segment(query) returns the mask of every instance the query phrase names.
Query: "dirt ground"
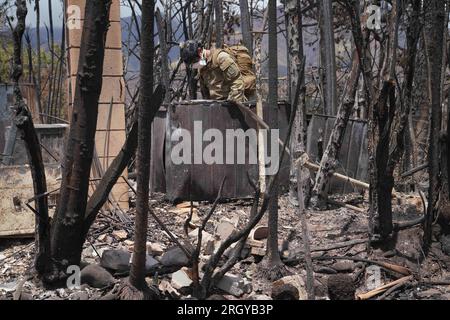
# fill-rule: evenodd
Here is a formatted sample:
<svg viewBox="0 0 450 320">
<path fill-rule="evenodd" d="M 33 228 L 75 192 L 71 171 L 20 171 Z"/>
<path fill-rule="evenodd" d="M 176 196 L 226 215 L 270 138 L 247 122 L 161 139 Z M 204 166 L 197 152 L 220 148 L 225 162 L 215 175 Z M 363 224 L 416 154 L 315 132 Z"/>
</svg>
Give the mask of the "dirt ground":
<svg viewBox="0 0 450 320">
<path fill-rule="evenodd" d="M 411 300 L 434 299 L 450 300 L 450 258 L 441 251 L 441 243 L 436 240 L 431 249 L 428 258 L 424 260 L 420 245 L 421 233 L 420 226 L 405 230 L 397 234 L 395 245 L 388 249 L 368 251 L 367 241 L 368 237 L 367 215 L 350 209 L 334 207 L 326 211 L 307 211 L 307 220 L 310 233 L 314 269 L 315 293 L 317 299 L 330 299 L 328 291 L 328 279 L 336 274 L 345 274 L 351 276 L 356 286 L 356 294 L 362 294 L 406 276 L 383 267 L 379 268 L 372 261 L 383 262 L 408 268 L 415 277 L 386 295 L 378 295 L 372 298 Z M 46 300 L 71 300 L 102 299 L 112 288 L 96 289 L 83 284 L 79 290 L 60 289 L 54 290 L 45 290 L 32 272 L 34 245 L 33 240 L 0 239 L 0 299 L 23 299 Z M 83 264 L 99 264 L 101 252 L 107 249 L 120 249 L 132 251 L 133 227 L 132 220 L 134 213 L 132 209 L 128 213 L 131 222 L 122 222 L 114 215 L 107 213 L 100 215 L 92 228 L 82 256 Z M 289 201 L 287 196 L 281 196 L 279 203 L 279 239 L 280 249 L 291 273 L 300 275 L 306 280 L 306 273 L 302 258 L 304 248 L 298 211 Z M 231 273 L 241 275 L 252 283 L 252 290 L 239 299 L 269 298 L 272 294 L 272 282 L 260 276 L 259 265 L 262 257 L 251 255 L 234 265 Z M 231 201 L 220 204 L 205 229 L 213 235 L 216 224 L 225 217 L 232 219 L 239 219 L 239 226 L 243 225 L 248 219 L 252 201 L 250 199 Z M 163 195 L 155 195 L 151 203 L 154 211 L 177 238 L 184 238 L 183 225 L 187 214 L 179 214 L 173 204 L 164 201 Z M 394 220 L 407 220 L 417 218 L 422 212 L 417 197 L 405 196 L 406 200 L 394 205 Z M 148 242 L 160 244 L 165 251 L 174 244 L 150 215 L 148 229 Z M 367 204 L 360 194 L 350 194 L 337 200 L 364 208 Z M 212 203 L 198 203 L 198 220 L 194 219 L 193 224 L 198 223 L 207 213 Z M 170 274 L 157 276 L 157 281 L 170 280 Z M 238 299 L 224 293 L 224 299 Z M 148 277 L 148 282 L 155 283 L 155 277 Z M 266 216 L 259 225 L 266 225 Z M 345 257 L 352 260 L 333 259 Z M 333 245 L 341 248 L 332 249 Z"/>
</svg>

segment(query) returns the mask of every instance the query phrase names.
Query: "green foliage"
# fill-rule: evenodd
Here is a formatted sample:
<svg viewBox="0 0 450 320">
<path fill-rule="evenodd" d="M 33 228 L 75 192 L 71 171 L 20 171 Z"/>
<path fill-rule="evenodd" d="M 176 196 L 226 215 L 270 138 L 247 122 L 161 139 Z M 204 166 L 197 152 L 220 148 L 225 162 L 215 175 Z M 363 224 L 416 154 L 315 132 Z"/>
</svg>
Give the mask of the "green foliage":
<svg viewBox="0 0 450 320">
<path fill-rule="evenodd" d="M 0 36 L 0 83 L 5 83 L 10 82 L 11 77 L 12 73 L 13 57 L 13 44 L 11 40 L 2 38 Z M 41 73 L 43 77 L 48 73 L 51 60 L 51 54 L 47 51 L 41 50 Z M 24 44 L 23 52 L 24 77 L 29 76 L 28 53 L 26 46 Z M 38 63 L 37 54 L 36 50 L 32 50 L 32 60 L 34 73 L 36 74 L 38 70 L 37 71 Z M 59 46 L 54 46 L 54 55 L 59 56 L 61 51 Z"/>
<path fill-rule="evenodd" d="M 0 49 L 0 83 L 5 83 L 10 81 L 12 70 L 13 47 L 12 43 L 3 43 Z"/>
</svg>

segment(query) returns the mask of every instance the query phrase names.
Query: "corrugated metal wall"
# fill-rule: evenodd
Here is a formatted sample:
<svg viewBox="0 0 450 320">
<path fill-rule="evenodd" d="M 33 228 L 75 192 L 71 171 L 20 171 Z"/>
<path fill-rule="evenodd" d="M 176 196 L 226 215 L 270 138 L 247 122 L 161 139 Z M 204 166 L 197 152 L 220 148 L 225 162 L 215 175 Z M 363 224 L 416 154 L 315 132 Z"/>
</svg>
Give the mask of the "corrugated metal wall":
<svg viewBox="0 0 450 320">
<path fill-rule="evenodd" d="M 6 128 L 11 125 L 11 119 L 12 113 L 9 107 L 13 104 L 12 97 L 13 91 L 13 87 L 5 84 L 0 84 L 0 155 L 4 152 L 6 141 Z M 0 161 L 1 163 L 1 156 Z"/>
<path fill-rule="evenodd" d="M 251 164 L 246 160 L 246 164 L 224 164 L 174 165 L 171 159 L 171 152 L 174 145 L 169 139 L 177 128 L 182 128 L 193 132 L 195 121 L 203 121 L 203 131 L 213 128 L 217 129 L 225 135 L 226 129 L 243 129 L 256 128 L 256 124 L 248 116 L 243 114 L 235 107 L 231 107 L 216 101 L 195 101 L 191 102 L 182 102 L 160 110 L 153 124 L 151 178 L 151 191 L 166 193 L 168 199 L 172 201 L 179 200 L 212 200 L 216 198 L 223 176 L 227 177 L 223 193 L 223 198 L 244 198 L 253 196 L 254 190 L 248 182 L 247 171 L 251 178 L 257 181 L 258 173 L 257 165 Z M 278 111 L 280 134 L 280 139 L 284 140 L 288 127 L 288 116 L 291 110 L 287 103 L 279 102 Z M 286 188 L 289 178 L 289 157 L 286 157 L 281 168 L 281 180 Z M 265 117 L 266 121 L 269 113 L 265 104 Z M 250 110 L 255 110 L 255 105 L 249 104 Z M 245 152 L 248 160 L 248 145 Z M 203 149 L 210 143 L 204 142 Z"/>
<path fill-rule="evenodd" d="M 367 181 L 368 177 L 367 122 L 360 120 L 350 120 L 347 126 L 344 139 L 338 159 L 338 165 L 337 172 L 362 181 Z M 320 115 L 313 115 L 308 128 L 308 133 L 307 152 L 313 162 L 319 163 L 318 152 L 318 141 L 323 138 L 323 147 L 325 151 L 335 122 L 335 117 L 324 116 Z M 332 181 L 330 192 L 340 194 L 354 192 L 355 188 L 348 182 Z"/>
</svg>

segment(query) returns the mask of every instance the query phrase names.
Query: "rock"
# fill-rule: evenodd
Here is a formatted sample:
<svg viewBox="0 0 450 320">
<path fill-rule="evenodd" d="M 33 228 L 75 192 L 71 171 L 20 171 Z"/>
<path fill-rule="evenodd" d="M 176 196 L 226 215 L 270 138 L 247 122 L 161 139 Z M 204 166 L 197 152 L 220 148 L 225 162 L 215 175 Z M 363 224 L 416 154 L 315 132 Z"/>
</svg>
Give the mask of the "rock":
<svg viewBox="0 0 450 320">
<path fill-rule="evenodd" d="M 319 267 L 315 272 L 322 274 L 337 274 L 337 271 L 335 269 L 328 267 L 326 267 L 322 266 L 324 267 Z"/>
<path fill-rule="evenodd" d="M 272 297 L 276 300 L 307 300 L 307 294 L 305 288 L 305 284 L 302 277 L 299 275 L 294 275 L 292 276 L 285 277 L 272 283 Z"/>
<path fill-rule="evenodd" d="M 72 294 L 69 296 L 69 300 L 74 300 L 85 301 L 89 300 L 89 294 L 88 296 L 87 292 L 81 291 L 80 292 L 76 292 Z"/>
<path fill-rule="evenodd" d="M 125 240 L 123 243 L 127 248 L 129 251 L 133 251 L 134 247 L 134 241 L 130 240 Z"/>
<path fill-rule="evenodd" d="M 323 281 L 316 278 L 315 278 L 314 282 L 315 294 L 318 297 L 326 297 L 328 292 L 326 285 L 323 282 Z"/>
<path fill-rule="evenodd" d="M 13 281 L 9 282 L 0 284 L 0 292 L 3 291 L 7 293 L 13 292 L 17 289 L 18 283 L 17 281 Z"/>
<path fill-rule="evenodd" d="M 6 259 L 6 256 L 5 255 L 0 253 L 0 262 Z"/>
<path fill-rule="evenodd" d="M 82 257 L 83 259 L 90 258 L 95 258 L 97 256 L 92 246 L 89 246 L 84 249 L 83 249 L 82 253 Z"/>
<path fill-rule="evenodd" d="M 339 261 L 335 263 L 330 267 L 332 268 L 338 272 L 343 273 L 349 273 L 353 272 L 355 267 L 353 262 L 348 261 Z"/>
<path fill-rule="evenodd" d="M 55 290 L 57 291 L 56 292 L 58 296 L 62 298 L 66 298 L 68 295 L 65 290 L 66 289 L 60 288 Z"/>
<path fill-rule="evenodd" d="M 114 239 L 112 237 L 108 236 L 107 236 L 105 240 L 107 244 L 111 245 L 113 243 Z"/>
<path fill-rule="evenodd" d="M 99 265 L 90 265 L 86 267 L 81 271 L 81 283 L 86 284 L 92 287 L 97 288 L 103 288 L 112 285 L 115 281 L 115 280 L 110 273 Z"/>
<path fill-rule="evenodd" d="M 299 292 L 297 288 L 291 284 L 285 284 L 283 283 L 279 285 L 273 285 L 271 295 L 274 300 L 299 300 Z"/>
<path fill-rule="evenodd" d="M 241 254 L 239 257 L 240 260 L 243 260 L 249 257 L 251 252 L 251 247 L 246 244 L 245 245 L 241 250 Z M 237 242 L 235 245 L 230 247 L 224 252 L 224 256 L 228 258 L 234 255 L 237 249 Z"/>
<path fill-rule="evenodd" d="M 131 253 L 123 250 L 107 250 L 103 252 L 101 260 L 101 266 L 107 269 L 115 271 L 120 273 L 129 271 L 130 269 Z"/>
<path fill-rule="evenodd" d="M 147 254 L 146 260 L 146 264 L 145 269 L 146 267 L 146 272 L 150 272 L 154 270 L 154 269 L 160 265 L 160 262 L 155 259 L 152 256 L 148 255 Z"/>
<path fill-rule="evenodd" d="M 266 295 L 258 294 L 255 294 L 248 296 L 247 300 L 260 301 L 268 301 L 272 300 L 272 298 Z"/>
<path fill-rule="evenodd" d="M 234 233 L 236 229 L 236 225 L 235 222 L 230 220 L 226 218 L 225 218 L 220 221 L 220 223 L 216 225 L 215 231 L 215 235 L 221 240 L 226 240 L 230 235 Z"/>
<path fill-rule="evenodd" d="M 116 230 L 112 232 L 112 235 L 118 240 L 124 240 L 128 238 L 128 233 L 124 230 Z"/>
<path fill-rule="evenodd" d="M 417 298 L 421 299 L 438 298 L 442 296 L 442 292 L 440 290 L 432 288 L 421 292 L 417 292 L 416 294 Z"/>
<path fill-rule="evenodd" d="M 161 256 L 164 252 L 164 250 L 161 244 L 155 243 L 147 243 L 147 252 L 149 255 L 156 256 Z"/>
<path fill-rule="evenodd" d="M 214 243 L 214 236 L 209 233 L 205 231 L 203 231 L 202 234 L 202 248 L 203 248 L 207 247 L 210 242 Z M 189 233 L 188 235 L 190 240 L 195 244 L 197 244 L 198 239 L 198 235 L 199 229 L 197 228 Z"/>
<path fill-rule="evenodd" d="M 251 282 L 244 278 L 243 281 L 243 290 L 245 294 L 249 294 L 252 293 L 253 289 L 253 286 Z"/>
<path fill-rule="evenodd" d="M 173 247 L 164 253 L 161 259 L 161 264 L 167 267 L 179 267 L 188 266 L 189 264 L 189 259 L 183 251 L 178 247 Z"/>
<path fill-rule="evenodd" d="M 336 274 L 338 275 L 333 275 L 328 278 L 328 292 L 330 300 L 341 300 L 346 301 L 351 300 L 355 300 L 355 294 L 356 290 L 354 282 L 352 277 L 348 275 L 340 274 Z"/>
<path fill-rule="evenodd" d="M 183 293 L 184 293 L 188 292 L 193 283 L 193 282 L 190 276 L 190 272 L 188 268 L 183 268 L 173 274 L 172 273 L 172 278 L 171 285 L 174 289 L 178 290 Z"/>
<path fill-rule="evenodd" d="M 97 248 L 95 255 L 97 258 L 97 254 L 98 252 L 98 256 L 101 260 L 101 258 L 103 254 L 103 252 L 107 251 L 108 250 L 112 250 L 108 247 L 103 247 L 98 249 Z"/>
<path fill-rule="evenodd" d="M 165 280 L 162 280 L 158 287 L 160 291 L 164 294 L 169 296 L 174 299 L 180 299 L 181 296 L 179 292 L 174 288 L 172 286 L 169 281 Z"/>
<path fill-rule="evenodd" d="M 224 276 L 217 284 L 216 286 L 221 290 L 227 293 L 236 297 L 240 297 L 244 294 L 245 286 L 244 280 L 239 276 L 229 273 L 228 273 L 224 275 Z"/>
</svg>

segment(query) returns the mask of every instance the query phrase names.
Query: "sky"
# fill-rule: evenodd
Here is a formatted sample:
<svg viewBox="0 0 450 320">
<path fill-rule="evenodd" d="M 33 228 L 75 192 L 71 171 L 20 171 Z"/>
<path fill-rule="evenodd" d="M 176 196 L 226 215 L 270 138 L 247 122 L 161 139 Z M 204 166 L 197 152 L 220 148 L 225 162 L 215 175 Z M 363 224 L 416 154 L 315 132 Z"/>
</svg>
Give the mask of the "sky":
<svg viewBox="0 0 450 320">
<path fill-rule="evenodd" d="M 48 2 L 51 1 L 52 3 L 53 17 L 54 25 L 58 26 L 62 25 L 63 14 L 63 0 L 40 0 L 41 22 L 41 26 L 49 25 L 49 21 Z M 32 27 L 36 26 L 36 15 L 34 11 L 34 4 L 35 0 L 27 0 L 28 9 L 27 22 L 27 26 Z M 131 9 L 127 6 L 121 6 L 121 14 L 122 18 L 131 16 Z M 0 4 L 5 3 L 3 2 L 8 1 L 14 5 L 14 0 L 0 0 Z M 278 6 L 282 2 L 277 1 Z"/>
<path fill-rule="evenodd" d="M 63 14 L 62 16 L 63 10 L 63 0 L 49 0 L 52 1 L 53 19 L 55 24 L 60 25 L 62 24 Z M 49 21 L 48 0 L 40 0 L 41 22 L 42 25 L 47 24 L 48 26 Z M 27 23 L 34 25 L 36 24 L 36 16 L 34 10 L 34 4 L 28 4 L 29 8 L 29 13 Z M 121 9 L 121 17 L 127 17 L 131 15 L 131 11 L 128 7 L 122 6 Z"/>
<path fill-rule="evenodd" d="M 53 22 L 55 26 L 61 26 L 63 19 L 63 0 L 50 0 L 52 2 L 53 18 Z M 40 0 L 41 24 L 42 27 L 49 24 L 49 5 L 48 7 L 49 0 L 44 0 Z M 27 0 L 28 11 L 27 18 L 27 26 L 31 27 L 35 27 L 36 23 L 36 15 L 34 9 L 34 0 L 31 1 Z M 121 9 L 121 17 L 127 17 L 131 15 L 131 11 L 128 7 L 122 6 Z M 0 0 L 0 4 L 5 3 L 5 1 L 9 1 L 13 5 L 15 0 Z"/>
</svg>

